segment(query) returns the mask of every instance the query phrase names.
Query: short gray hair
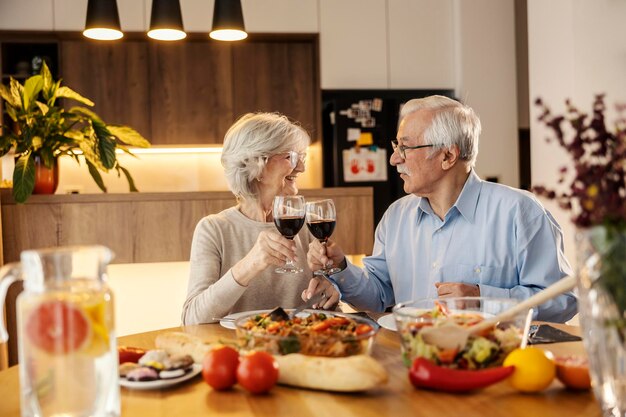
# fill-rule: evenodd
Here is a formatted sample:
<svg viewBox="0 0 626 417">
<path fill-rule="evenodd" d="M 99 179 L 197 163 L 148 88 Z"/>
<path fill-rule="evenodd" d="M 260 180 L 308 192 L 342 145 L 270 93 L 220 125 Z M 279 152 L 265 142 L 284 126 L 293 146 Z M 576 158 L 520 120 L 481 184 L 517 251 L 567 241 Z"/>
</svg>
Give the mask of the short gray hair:
<svg viewBox="0 0 626 417">
<path fill-rule="evenodd" d="M 433 148 L 432 155 L 437 149 L 450 148 L 455 145 L 459 147 L 461 160 L 467 161 L 471 167 L 474 167 L 478 152 L 479 138 L 481 131 L 481 125 L 480 120 L 472 108 L 447 97 L 435 95 L 420 99 L 414 99 L 407 102 L 402 108 L 400 115 L 400 121 L 412 113 L 419 110 L 432 110 L 434 114 L 431 124 L 424 132 L 425 143 L 438 145 Z"/>
<path fill-rule="evenodd" d="M 229 129 L 225 135 L 221 160 L 228 186 L 237 199 L 256 199 L 258 194 L 257 179 L 261 174 L 270 156 L 294 150 L 298 151 L 307 147 L 311 140 L 307 132 L 299 125 L 289 120 L 286 116 L 276 113 L 248 113 L 239 118 Z"/>
</svg>

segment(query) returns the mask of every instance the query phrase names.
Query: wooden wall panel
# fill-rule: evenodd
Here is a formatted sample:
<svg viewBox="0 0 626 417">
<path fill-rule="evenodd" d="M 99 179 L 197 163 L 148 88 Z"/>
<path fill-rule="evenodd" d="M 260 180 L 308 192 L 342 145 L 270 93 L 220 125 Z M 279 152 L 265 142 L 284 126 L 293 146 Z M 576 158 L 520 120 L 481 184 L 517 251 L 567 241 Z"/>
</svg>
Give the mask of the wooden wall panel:
<svg viewBox="0 0 626 417">
<path fill-rule="evenodd" d="M 313 140 L 321 138 L 320 88 L 317 78 L 317 67 L 316 44 L 312 42 L 269 42 L 241 43 L 233 46 L 233 60 L 236 70 L 233 74 L 234 112 L 236 117 L 248 112 L 263 111 L 279 111 L 296 120 L 310 133 Z"/>
<path fill-rule="evenodd" d="M 18 260 L 21 250 L 63 245 L 102 244 L 112 249 L 117 254 L 114 263 L 188 261 L 193 233 L 197 222 L 206 215 L 219 212 L 235 204 L 235 199 L 230 192 L 104 194 L 37 196 L 33 195 L 25 205 L 14 204 L 9 190 L 1 190 L 4 260 L 10 262 Z M 332 198 L 337 208 L 338 222 L 333 238 L 350 254 L 370 254 L 373 242 L 373 208 L 372 189 L 367 187 L 301 190 L 307 200 Z"/>
<path fill-rule="evenodd" d="M 230 45 L 222 42 L 198 42 L 190 41 L 170 44 L 160 42 L 150 45 L 150 81 L 152 88 L 152 143 L 161 145 L 174 144 L 211 144 L 222 143 L 225 132 L 234 120 L 232 103 L 233 95 L 231 78 L 233 71 Z"/>
<path fill-rule="evenodd" d="M 66 85 L 95 102 L 94 111 L 109 124 L 129 125 L 150 140 L 152 135 L 150 104 L 152 88 L 149 84 L 148 61 L 148 44 L 144 41 L 120 41 L 111 43 L 80 40 L 69 40 L 61 42 L 61 75 Z M 66 100 L 66 106 L 76 106 L 77 102 Z"/>
</svg>

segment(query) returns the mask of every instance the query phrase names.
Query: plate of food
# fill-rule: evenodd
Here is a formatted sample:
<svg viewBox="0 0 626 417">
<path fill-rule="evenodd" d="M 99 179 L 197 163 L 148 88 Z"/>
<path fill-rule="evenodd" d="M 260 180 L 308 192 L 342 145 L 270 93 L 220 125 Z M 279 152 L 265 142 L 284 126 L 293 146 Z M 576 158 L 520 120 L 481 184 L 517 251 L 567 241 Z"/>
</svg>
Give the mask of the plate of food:
<svg viewBox="0 0 626 417">
<path fill-rule="evenodd" d="M 200 374 L 202 367 L 200 364 L 195 364 L 182 375 L 178 377 L 165 379 L 161 378 L 155 380 L 143 381 L 131 381 L 124 378 L 120 378 L 120 386 L 127 388 L 134 389 L 147 390 L 167 388 L 191 379 Z"/>
<path fill-rule="evenodd" d="M 170 387 L 191 379 L 200 373 L 202 369 L 202 365 L 194 363 L 194 359 L 189 354 L 181 355 L 170 355 L 163 350 L 158 349 L 148 351 L 136 362 L 125 362 L 119 365 L 120 386 L 127 388 L 147 390 L 152 389 L 160 389 Z"/>
<path fill-rule="evenodd" d="M 262 310 L 257 310 L 249 311 L 234 313 L 228 315 L 222 318 L 219 322 L 220 325 L 225 328 L 234 330 L 236 329 L 235 322 L 238 318 L 259 314 L 263 314 L 269 312 L 273 310 L 267 309 Z"/>
</svg>

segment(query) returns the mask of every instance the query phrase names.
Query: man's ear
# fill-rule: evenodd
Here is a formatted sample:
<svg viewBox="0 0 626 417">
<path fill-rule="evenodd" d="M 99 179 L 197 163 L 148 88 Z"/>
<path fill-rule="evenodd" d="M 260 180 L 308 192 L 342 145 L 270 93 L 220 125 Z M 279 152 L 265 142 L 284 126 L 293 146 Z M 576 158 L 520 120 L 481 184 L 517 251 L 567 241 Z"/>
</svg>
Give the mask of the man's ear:
<svg viewBox="0 0 626 417">
<path fill-rule="evenodd" d="M 450 148 L 446 148 L 442 150 L 443 157 L 441 162 L 442 170 L 449 170 L 459 161 L 460 151 L 458 146 L 455 145 Z"/>
</svg>

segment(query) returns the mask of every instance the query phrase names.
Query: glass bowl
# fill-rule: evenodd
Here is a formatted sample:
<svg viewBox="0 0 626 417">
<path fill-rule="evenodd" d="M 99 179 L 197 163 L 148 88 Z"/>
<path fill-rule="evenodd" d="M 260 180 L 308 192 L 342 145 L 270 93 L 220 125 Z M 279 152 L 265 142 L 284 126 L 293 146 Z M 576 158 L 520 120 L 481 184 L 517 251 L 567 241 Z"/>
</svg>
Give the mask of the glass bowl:
<svg viewBox="0 0 626 417">
<path fill-rule="evenodd" d="M 509 320 L 500 322 L 495 326 L 470 337 L 462 349 L 444 349 L 423 340 L 420 331 L 426 327 L 448 325 L 451 321 L 458 325 L 469 326 L 506 310 L 518 303 L 518 299 L 505 299 L 482 297 L 459 297 L 451 298 L 421 299 L 398 304 L 392 309 L 401 342 L 402 357 L 405 365 L 410 366 L 416 357 L 422 357 L 442 366 L 459 369 L 479 369 L 500 366 L 507 355 L 521 344 L 523 331 L 528 309 Z"/>
<path fill-rule="evenodd" d="M 242 351 L 262 350 L 275 355 L 282 355 L 292 353 L 299 353 L 313 356 L 342 357 L 360 354 L 370 354 L 373 341 L 379 327 L 376 323 L 369 319 L 349 314 L 314 310 L 304 310 L 293 319 L 285 321 L 275 321 L 270 319 L 268 314 L 253 314 L 239 318 L 235 322 L 237 341 Z"/>
</svg>

